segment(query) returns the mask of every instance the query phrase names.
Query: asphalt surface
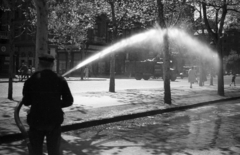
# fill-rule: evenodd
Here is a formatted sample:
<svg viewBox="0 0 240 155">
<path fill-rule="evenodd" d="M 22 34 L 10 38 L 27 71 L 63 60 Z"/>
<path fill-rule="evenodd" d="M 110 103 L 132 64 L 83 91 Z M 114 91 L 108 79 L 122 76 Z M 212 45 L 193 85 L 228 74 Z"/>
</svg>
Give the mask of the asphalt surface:
<svg viewBox="0 0 240 155">
<path fill-rule="evenodd" d="M 107 88 L 99 85 L 108 85 L 108 79 L 102 79 L 85 81 L 81 81 L 69 79 L 68 81 L 69 85 L 73 92 L 75 102 L 73 106 L 65 109 L 65 120 L 63 124 L 63 132 L 69 131 L 75 129 L 84 128 L 97 125 L 140 117 L 148 116 L 175 110 L 181 110 L 206 105 L 225 100 L 226 101 L 238 99 L 240 96 L 239 86 L 229 87 L 226 83 L 225 88 L 225 96 L 221 96 L 217 95 L 217 85 L 209 86 L 206 82 L 204 87 L 199 87 L 196 83 L 191 90 L 186 80 L 177 80 L 174 84 L 171 83 L 172 89 L 172 105 L 165 104 L 163 101 L 163 89 L 159 83 L 155 83 L 160 81 L 136 81 L 132 79 L 120 79 L 121 82 L 128 86 L 127 80 L 132 84 L 134 83 L 138 86 L 137 89 L 127 89 L 123 87 L 115 92 L 117 93 L 111 93 L 102 90 Z M 5 145 L 8 149 L 8 143 L 11 149 L 17 149 L 13 141 L 20 140 L 23 138 L 13 119 L 13 112 L 16 105 L 21 99 L 21 91 L 23 83 L 16 82 L 16 88 L 14 93 L 19 95 L 14 96 L 14 101 L 8 100 L 2 96 L 0 99 L 1 108 L 0 106 L 0 143 Z M 20 113 L 21 120 L 28 127 L 26 123 L 26 115 L 27 107 L 23 107 Z M 96 82 L 99 86 L 95 85 L 96 91 L 89 91 L 89 82 Z M 65 136 L 64 140 L 68 142 L 78 137 Z M 24 145 L 23 141 L 17 141 L 16 145 Z M 7 83 L 2 82 L 0 85 L 7 87 Z M 154 87 L 146 87 L 152 84 Z M 85 91 L 80 91 L 85 87 L 86 87 Z M 142 84 L 139 86 L 139 82 Z M 14 153 L 15 151 L 10 152 Z"/>
<path fill-rule="evenodd" d="M 83 129 L 75 130 L 64 133 L 64 136 L 70 136 L 77 137 L 80 139 L 71 144 L 80 145 L 82 152 L 81 154 L 106 154 L 129 155 L 133 154 L 156 155 L 170 154 L 185 155 L 235 155 L 240 154 L 239 128 L 240 110 L 240 100 L 233 100 L 235 101 L 219 102 L 213 104 L 181 111 L 171 112 L 145 117 L 141 117 L 139 118 L 96 126 Z M 81 147 L 84 143 L 84 147 Z"/>
</svg>

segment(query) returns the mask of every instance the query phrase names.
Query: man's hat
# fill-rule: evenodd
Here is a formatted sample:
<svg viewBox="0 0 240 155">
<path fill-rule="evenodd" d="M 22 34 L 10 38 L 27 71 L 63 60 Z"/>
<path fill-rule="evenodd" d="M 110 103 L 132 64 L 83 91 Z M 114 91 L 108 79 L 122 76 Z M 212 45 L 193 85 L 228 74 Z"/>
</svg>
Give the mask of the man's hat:
<svg viewBox="0 0 240 155">
<path fill-rule="evenodd" d="M 39 56 L 39 60 L 51 62 L 53 62 L 55 59 L 52 55 L 48 54 L 43 54 Z"/>
</svg>

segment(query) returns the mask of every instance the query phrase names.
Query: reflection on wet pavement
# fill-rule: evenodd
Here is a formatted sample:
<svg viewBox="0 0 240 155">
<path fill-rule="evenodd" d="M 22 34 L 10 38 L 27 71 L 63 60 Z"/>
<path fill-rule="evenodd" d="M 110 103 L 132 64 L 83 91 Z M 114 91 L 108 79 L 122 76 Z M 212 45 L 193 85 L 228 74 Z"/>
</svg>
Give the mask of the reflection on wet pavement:
<svg viewBox="0 0 240 155">
<path fill-rule="evenodd" d="M 141 118 L 113 123 L 89 128 L 68 132 L 66 134 L 80 137 L 84 141 L 93 141 L 92 145 L 96 145 L 103 149 L 110 146 L 121 150 L 124 147 L 119 144 L 124 144 L 125 147 L 140 147 L 145 150 L 148 150 L 149 154 L 160 154 L 162 153 L 171 155 L 177 152 L 185 155 L 198 154 L 212 154 L 216 153 L 216 155 L 225 154 L 240 154 L 240 122 L 239 124 L 240 116 L 240 104 L 234 103 L 236 104 L 218 104 L 189 110 L 182 112 L 169 113 Z"/>
</svg>

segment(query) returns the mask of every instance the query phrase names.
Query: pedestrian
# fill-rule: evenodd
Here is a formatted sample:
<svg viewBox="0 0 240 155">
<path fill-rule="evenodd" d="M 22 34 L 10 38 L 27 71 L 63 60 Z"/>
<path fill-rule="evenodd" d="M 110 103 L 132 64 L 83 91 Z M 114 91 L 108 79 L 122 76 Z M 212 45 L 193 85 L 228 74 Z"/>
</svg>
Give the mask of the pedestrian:
<svg viewBox="0 0 240 155">
<path fill-rule="evenodd" d="M 35 68 L 31 65 L 30 65 L 28 70 L 29 72 L 30 77 L 35 71 Z"/>
<path fill-rule="evenodd" d="M 23 96 L 22 101 L 25 106 L 31 106 L 30 111 L 27 116 L 27 122 L 29 126 L 29 138 L 32 152 L 29 154 L 38 155 L 43 155 L 43 146 L 44 138 L 46 137 L 47 148 L 48 150 L 48 155 L 60 155 L 61 153 L 60 149 L 61 135 L 61 125 L 64 119 L 63 116 L 64 114 L 62 108 L 64 108 L 73 105 L 73 97 L 66 81 L 63 77 L 59 75 L 52 70 L 54 63 L 54 57 L 48 54 L 44 54 L 39 57 L 39 62 L 38 69 L 29 79 L 25 81 L 23 89 Z"/>
<path fill-rule="evenodd" d="M 85 78 L 86 79 L 90 78 L 89 77 L 89 69 L 87 65 L 84 70 Z"/>
<path fill-rule="evenodd" d="M 235 83 L 236 75 L 234 72 L 232 76 L 232 82 L 231 80 L 230 87 L 233 83 L 235 87 L 237 85 Z"/>
<path fill-rule="evenodd" d="M 18 80 L 23 81 L 23 79 L 28 79 L 27 73 L 28 75 L 28 67 L 27 66 L 23 61 L 22 64 L 19 70 L 20 74 L 20 79 Z"/>
<path fill-rule="evenodd" d="M 192 88 L 192 85 L 195 81 L 196 83 L 196 72 L 193 66 L 191 67 L 193 68 L 189 69 L 188 74 L 188 80 L 190 84 L 190 88 Z"/>
</svg>

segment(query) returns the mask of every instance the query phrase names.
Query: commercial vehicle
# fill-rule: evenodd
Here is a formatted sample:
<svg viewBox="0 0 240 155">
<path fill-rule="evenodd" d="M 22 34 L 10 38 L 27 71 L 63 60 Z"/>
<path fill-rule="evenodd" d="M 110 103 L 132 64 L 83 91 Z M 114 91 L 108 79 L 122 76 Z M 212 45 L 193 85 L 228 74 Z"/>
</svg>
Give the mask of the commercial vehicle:
<svg viewBox="0 0 240 155">
<path fill-rule="evenodd" d="M 131 61 L 126 63 L 126 69 L 128 73 L 135 77 L 136 80 L 142 80 L 140 79 L 148 80 L 151 78 L 163 78 L 163 62 L 161 61 L 149 60 L 145 60 L 143 61 Z M 170 79 L 171 81 L 175 81 L 178 75 L 177 71 L 173 68 L 172 63 L 170 63 Z"/>
</svg>

